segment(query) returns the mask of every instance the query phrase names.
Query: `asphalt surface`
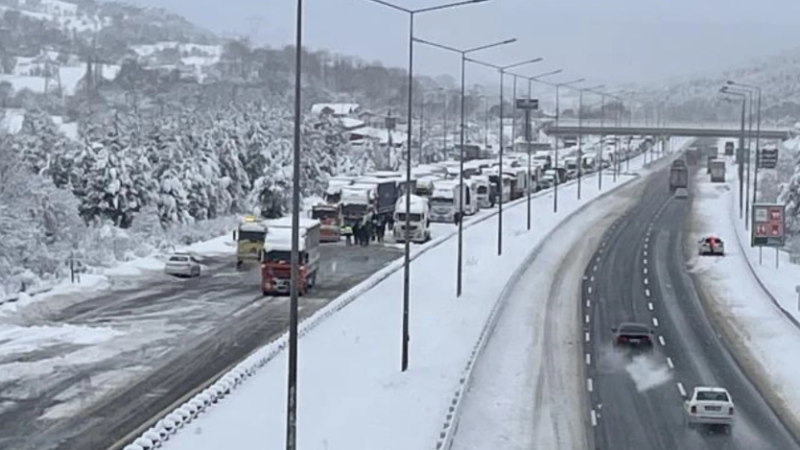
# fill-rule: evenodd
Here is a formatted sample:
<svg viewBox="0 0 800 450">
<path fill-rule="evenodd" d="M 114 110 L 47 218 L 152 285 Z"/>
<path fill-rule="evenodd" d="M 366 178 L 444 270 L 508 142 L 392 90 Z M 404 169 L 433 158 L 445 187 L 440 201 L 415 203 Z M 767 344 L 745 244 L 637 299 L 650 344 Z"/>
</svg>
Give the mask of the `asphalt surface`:
<svg viewBox="0 0 800 450">
<path fill-rule="evenodd" d="M 237 272 L 232 255 L 203 261 L 207 268 L 201 277 L 187 280 L 175 279 L 156 272 L 147 283 L 123 282 L 112 289 L 86 298 L 75 297 L 53 298 L 33 311 L 21 312 L 15 320 L 25 327 L 69 325 L 111 329 L 120 335 L 102 342 L 62 343 L 55 345 L 36 345 L 16 353 L 0 355 L 0 371 L 7 365 L 19 369 L 19 377 L 0 376 L 0 449 L 29 450 L 104 450 L 197 386 L 257 348 L 279 337 L 288 326 L 288 297 L 264 297 L 260 294 L 258 269 Z M 301 319 L 309 316 L 373 273 L 401 256 L 401 249 L 391 246 L 347 247 L 338 243 L 321 246 L 321 266 L 317 286 L 299 301 Z M 37 365 L 37 361 L 47 366 L 45 371 Z"/>
<path fill-rule="evenodd" d="M 771 450 L 798 449 L 800 445 L 744 374 L 726 345 L 714 330 L 702 307 L 691 278 L 685 271 L 683 234 L 684 222 L 690 210 L 690 200 L 673 199 L 668 190 L 668 170 L 662 170 L 643 188 L 640 203 L 613 225 L 585 272 L 583 288 L 586 341 L 587 385 L 596 450 L 633 450 L 716 449 Z M 688 393 L 697 385 L 723 386 L 730 391 L 736 407 L 735 423 L 730 435 L 703 428 L 689 429 L 684 423 L 682 389 Z M 624 321 L 647 323 L 655 330 L 655 346 L 651 353 L 635 354 L 613 349 L 611 328 Z"/>
</svg>

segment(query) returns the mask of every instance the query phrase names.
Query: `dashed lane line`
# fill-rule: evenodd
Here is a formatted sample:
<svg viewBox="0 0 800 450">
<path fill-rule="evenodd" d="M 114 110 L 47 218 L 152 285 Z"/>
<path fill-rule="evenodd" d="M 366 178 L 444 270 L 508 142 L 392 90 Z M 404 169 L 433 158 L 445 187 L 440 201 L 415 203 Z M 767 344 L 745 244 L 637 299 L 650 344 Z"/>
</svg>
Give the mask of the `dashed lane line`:
<svg viewBox="0 0 800 450">
<path fill-rule="evenodd" d="M 668 365 L 670 369 L 674 369 L 674 364 L 671 358 L 670 357 L 666 357 L 667 365 Z"/>
<path fill-rule="evenodd" d="M 652 302 L 648 302 L 648 308 L 651 312 L 652 311 L 654 310 L 654 306 Z"/>
<path fill-rule="evenodd" d="M 655 317 L 653 317 L 652 320 L 653 325 L 656 327 L 660 326 L 659 325 L 659 322 L 657 318 Z"/>
<path fill-rule="evenodd" d="M 597 417 L 596 413 L 594 409 L 592 409 L 591 412 L 591 422 L 593 427 L 596 427 L 597 425 Z"/>
<path fill-rule="evenodd" d="M 587 388 L 588 392 L 593 392 L 593 382 L 592 378 L 588 378 L 587 381 Z"/>
<path fill-rule="evenodd" d="M 666 344 L 665 340 L 663 336 L 659 336 L 659 341 L 662 346 L 665 346 Z"/>
<path fill-rule="evenodd" d="M 592 354 L 586 353 L 585 357 L 586 363 L 587 365 L 591 365 L 591 355 Z"/>
<path fill-rule="evenodd" d="M 684 387 L 681 382 L 677 382 L 677 387 L 682 397 L 686 397 L 686 392 Z"/>
</svg>

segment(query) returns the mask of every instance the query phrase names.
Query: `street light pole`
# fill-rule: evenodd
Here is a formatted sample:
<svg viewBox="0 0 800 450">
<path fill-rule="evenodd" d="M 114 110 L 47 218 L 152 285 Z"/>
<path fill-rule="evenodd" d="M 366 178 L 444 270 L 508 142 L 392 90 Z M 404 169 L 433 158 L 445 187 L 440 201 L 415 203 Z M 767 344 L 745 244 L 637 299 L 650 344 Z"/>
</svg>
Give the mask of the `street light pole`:
<svg viewBox="0 0 800 450">
<path fill-rule="evenodd" d="M 459 202 L 458 239 L 457 262 L 457 297 L 461 297 L 462 289 L 463 261 L 463 230 L 464 196 L 465 189 L 464 178 L 464 155 L 466 120 L 465 95 L 466 71 L 466 55 L 476 52 L 514 43 L 517 39 L 508 39 L 464 50 L 421 39 L 414 38 L 415 42 L 427 45 L 447 51 L 460 54 L 461 58 L 460 115 L 459 182 L 460 189 Z"/>
<path fill-rule="evenodd" d="M 498 223 L 497 246 L 498 255 L 502 255 L 503 200 L 503 156 L 504 152 L 503 139 L 504 124 L 503 120 L 504 112 L 504 79 L 507 70 L 539 62 L 544 58 L 538 58 L 527 60 L 517 63 L 504 66 L 500 66 L 469 58 L 464 58 L 468 61 L 499 70 L 500 78 L 500 121 L 499 152 L 498 189 L 499 193 L 498 210 Z"/>
<path fill-rule="evenodd" d="M 742 102 L 741 111 L 741 129 L 739 143 L 740 152 L 744 153 L 745 127 L 745 116 L 747 96 L 745 93 L 730 90 L 727 86 L 720 89 L 720 92 L 741 98 Z M 738 162 L 739 188 L 739 214 L 741 220 L 744 216 L 743 206 L 744 208 L 744 162 L 742 157 Z"/>
<path fill-rule="evenodd" d="M 300 262 L 299 253 L 299 220 L 300 198 L 300 181 L 301 129 L 302 115 L 301 117 L 302 45 L 303 5 L 302 0 L 296 0 L 296 20 L 294 110 L 293 151 L 293 165 L 291 233 L 291 246 L 290 295 L 288 363 L 287 393 L 286 450 L 296 450 L 298 356 L 298 328 L 299 316 L 298 285 L 300 280 L 299 266 Z"/>
<path fill-rule="evenodd" d="M 383 0 L 367 0 L 409 15 L 408 54 L 407 123 L 405 200 L 406 216 L 404 233 L 411 229 L 409 209 L 411 204 L 411 146 L 412 136 L 413 80 L 414 18 L 417 14 L 447 9 L 460 6 L 485 2 L 489 0 L 467 0 L 411 10 Z M 409 350 L 409 315 L 410 305 L 410 242 L 407 235 L 404 245 L 403 301 L 402 328 L 401 371 L 405 372 L 408 368 Z"/>
<path fill-rule="evenodd" d="M 582 139 L 583 133 L 582 129 L 583 115 L 583 95 L 584 91 L 592 92 L 605 87 L 605 85 L 600 85 L 595 87 L 579 89 L 579 99 L 578 126 L 579 130 L 578 137 L 578 149 L 577 172 L 577 200 L 581 199 L 583 164 L 583 156 Z"/>
<path fill-rule="evenodd" d="M 585 78 L 578 79 L 560 83 L 550 83 L 534 79 L 534 80 L 545 84 L 555 86 L 555 91 L 556 115 L 555 119 L 554 154 L 554 165 L 555 169 L 559 169 L 559 145 L 558 138 L 560 135 L 559 131 L 560 111 L 560 87 L 570 87 L 581 82 L 585 81 Z M 553 190 L 554 190 L 553 203 L 553 212 L 558 213 L 558 187 L 561 182 L 560 172 L 556 170 L 557 176 L 558 174 Z"/>
<path fill-rule="evenodd" d="M 726 85 L 748 89 L 750 92 L 750 131 L 752 134 L 752 107 L 753 103 L 752 94 L 754 90 L 757 94 L 756 119 L 756 152 L 755 159 L 756 161 L 753 178 L 753 182 L 752 205 L 754 206 L 757 202 L 758 198 L 757 194 L 760 152 L 760 140 L 761 118 L 761 106 L 762 92 L 761 88 L 757 86 L 739 83 L 729 80 Z M 748 173 L 748 188 L 749 190 L 750 156 L 750 152 L 748 149 L 748 163 L 747 167 Z M 752 208 L 750 208 L 751 214 L 747 215 L 752 225 Z M 751 198 L 748 194 L 748 200 Z"/>
</svg>

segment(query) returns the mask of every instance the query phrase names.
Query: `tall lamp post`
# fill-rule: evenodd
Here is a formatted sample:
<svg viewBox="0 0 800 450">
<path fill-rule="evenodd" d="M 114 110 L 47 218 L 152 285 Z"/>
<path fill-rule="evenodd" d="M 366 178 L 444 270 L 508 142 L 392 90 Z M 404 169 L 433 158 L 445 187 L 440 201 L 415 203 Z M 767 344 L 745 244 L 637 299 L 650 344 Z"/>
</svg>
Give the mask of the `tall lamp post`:
<svg viewBox="0 0 800 450">
<path fill-rule="evenodd" d="M 499 148 L 498 189 L 498 222 L 497 249 L 498 255 L 502 255 L 503 197 L 503 161 L 504 147 L 503 142 L 504 120 L 504 81 L 506 72 L 511 69 L 539 62 L 543 60 L 541 57 L 503 66 L 487 63 L 482 61 L 469 58 L 465 58 L 465 60 L 481 65 L 498 70 L 500 77 L 500 125 Z"/>
<path fill-rule="evenodd" d="M 413 80 L 414 19 L 416 15 L 436 11 L 472 4 L 482 3 L 489 0 L 465 0 L 429 7 L 414 9 L 410 9 L 382 0 L 365 0 L 407 14 L 409 18 L 408 50 L 407 125 L 406 158 L 406 176 L 405 205 L 406 211 L 410 211 L 411 197 L 411 146 L 412 136 Z M 408 368 L 409 320 L 409 313 L 410 305 L 409 298 L 410 276 L 410 242 L 406 238 L 404 246 L 403 308 L 402 317 L 402 336 L 401 371 L 405 372 Z M 410 214 L 406 214 L 405 230 L 409 230 L 411 226 L 410 221 Z"/>
<path fill-rule="evenodd" d="M 466 49 L 459 49 L 452 47 L 421 39 L 414 38 L 415 42 L 458 54 L 461 56 L 460 116 L 460 142 L 459 159 L 460 163 L 459 178 L 460 191 L 458 208 L 459 212 L 458 228 L 457 273 L 456 293 L 457 297 L 461 297 L 462 289 L 463 255 L 463 236 L 464 184 L 464 154 L 466 119 L 465 105 L 466 61 L 467 55 L 480 51 L 511 44 L 518 40 L 514 38 Z"/>
<path fill-rule="evenodd" d="M 527 230 L 531 230 L 532 215 L 531 188 L 532 153 L 531 148 L 531 128 L 532 124 L 527 119 L 526 128 L 527 150 L 527 179 Z M 558 69 L 527 78 L 528 84 L 527 97 L 529 102 L 531 101 L 532 91 L 532 83 L 546 77 L 562 73 L 563 69 Z M 529 114 L 525 117 L 529 119 Z"/>
<path fill-rule="evenodd" d="M 620 148 L 619 135 L 616 135 L 614 141 L 614 164 L 612 172 L 613 177 L 612 179 L 614 183 L 616 183 L 619 169 L 620 169 L 619 160 L 619 150 Z M 620 120 L 621 119 L 620 112 L 620 108 L 624 108 L 623 98 L 615 94 L 605 93 L 605 95 L 614 99 L 619 103 L 619 108 L 616 108 L 616 112 L 614 118 L 614 124 L 618 129 L 621 125 Z"/>
<path fill-rule="evenodd" d="M 757 201 L 758 177 L 759 170 L 760 150 L 761 111 L 762 89 L 757 86 L 739 83 L 730 80 L 727 81 L 727 85 L 739 87 L 755 91 L 757 95 L 756 117 L 756 148 L 755 159 L 756 161 L 753 178 L 753 184 L 752 205 L 755 205 Z M 751 121 L 750 128 L 752 132 L 752 112 L 750 117 Z M 748 178 L 750 168 L 748 163 Z M 751 112 L 752 110 L 752 96 L 751 98 Z M 750 157 L 749 152 L 748 153 L 748 162 Z M 751 219 L 751 226 L 752 224 L 752 216 Z"/>
<path fill-rule="evenodd" d="M 296 450 L 296 445 L 298 347 L 298 332 L 299 310 L 298 294 L 299 272 L 299 220 L 300 198 L 300 171 L 302 106 L 301 101 L 302 61 L 302 44 L 303 4 L 302 0 L 297 0 L 296 7 L 295 63 L 293 151 L 293 178 L 291 228 L 290 310 L 289 317 L 289 333 L 287 395 L 286 441 L 285 446 L 286 450 Z"/>
<path fill-rule="evenodd" d="M 560 87 L 571 87 L 577 84 L 585 81 L 585 78 L 580 78 L 566 82 L 552 84 L 555 88 L 556 108 L 555 126 L 556 130 L 554 141 L 555 141 L 554 149 L 555 147 L 554 162 L 556 169 L 559 167 L 559 149 L 558 144 L 560 113 Z M 554 213 L 557 213 L 558 209 L 558 187 L 561 181 L 559 171 L 559 176 L 554 186 L 553 209 Z M 546 84 L 550 84 L 545 82 L 539 81 Z"/>
<path fill-rule="evenodd" d="M 582 133 L 583 111 L 583 96 L 584 92 L 592 92 L 604 88 L 606 85 L 599 85 L 594 87 L 578 89 L 579 93 L 579 100 L 578 123 L 579 130 L 578 137 L 578 144 L 577 173 L 577 199 L 581 200 L 582 176 L 583 154 L 582 141 L 583 131 Z"/>
<path fill-rule="evenodd" d="M 747 96 L 744 92 L 732 91 L 726 86 L 725 86 L 720 89 L 721 93 L 741 98 L 742 102 L 741 117 L 741 129 L 739 143 L 739 151 L 744 153 L 745 127 L 745 116 Z M 740 220 L 744 217 L 743 205 L 744 199 L 744 187 L 743 183 L 744 179 L 743 172 L 744 171 L 743 156 L 738 162 L 739 188 L 739 210 Z"/>
</svg>

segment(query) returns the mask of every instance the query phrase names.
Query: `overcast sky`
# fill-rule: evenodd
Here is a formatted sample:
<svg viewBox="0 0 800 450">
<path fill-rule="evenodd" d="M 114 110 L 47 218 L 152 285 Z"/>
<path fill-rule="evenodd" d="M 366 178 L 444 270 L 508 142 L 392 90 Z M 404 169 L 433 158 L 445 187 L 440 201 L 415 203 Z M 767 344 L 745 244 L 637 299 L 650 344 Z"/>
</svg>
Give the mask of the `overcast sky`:
<svg viewBox="0 0 800 450">
<path fill-rule="evenodd" d="M 800 17 L 800 0 L 763 0 L 747 2 L 724 0 L 491 0 L 485 3 L 417 16 L 416 36 L 456 47 L 467 48 L 513 37 L 520 39 L 517 44 L 473 55 L 501 65 L 541 56 L 545 61 L 520 71 L 529 76 L 563 67 L 565 78 L 587 77 L 589 83 L 653 82 L 676 76 L 714 72 L 747 63 L 751 58 L 779 53 L 793 47 L 800 39 L 800 28 L 796 24 L 796 17 Z M 379 60 L 388 65 L 405 66 L 407 59 L 408 16 L 364 0 L 305 0 L 305 46 L 360 56 L 367 60 Z M 295 0 L 139 0 L 138 3 L 164 7 L 179 13 L 198 24 L 217 32 L 247 35 L 256 30 L 257 41 L 278 45 L 293 42 Z M 446 73 L 458 75 L 458 56 L 418 46 L 416 63 L 424 74 Z M 469 77 L 473 83 L 493 79 L 497 76 L 486 69 L 472 68 Z M 411 8 L 439 4 L 442 0 L 393 0 L 398 4 Z"/>
</svg>

